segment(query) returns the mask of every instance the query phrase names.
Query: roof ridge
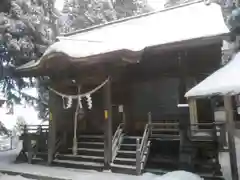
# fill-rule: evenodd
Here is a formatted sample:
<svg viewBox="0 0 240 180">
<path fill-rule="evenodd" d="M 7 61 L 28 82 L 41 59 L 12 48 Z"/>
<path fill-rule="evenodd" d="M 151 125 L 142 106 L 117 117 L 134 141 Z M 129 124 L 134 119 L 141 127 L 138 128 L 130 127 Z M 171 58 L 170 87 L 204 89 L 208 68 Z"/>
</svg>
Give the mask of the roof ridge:
<svg viewBox="0 0 240 180">
<path fill-rule="evenodd" d="M 106 26 L 123 22 L 147 16 L 154 14 L 156 14 L 162 12 L 168 11 L 170 10 L 179 8 L 187 6 L 198 3 L 206 1 L 204 0 L 196 0 L 180 5 L 171 7 L 164 9 L 154 11 L 146 13 L 139 15 L 129 17 L 120 19 L 113 21 L 108 22 L 106 23 L 93 26 L 84 29 L 76 30 L 77 31 L 61 34 L 61 36 L 66 37 L 80 33 L 86 32 L 91 30 L 101 28 Z"/>
</svg>

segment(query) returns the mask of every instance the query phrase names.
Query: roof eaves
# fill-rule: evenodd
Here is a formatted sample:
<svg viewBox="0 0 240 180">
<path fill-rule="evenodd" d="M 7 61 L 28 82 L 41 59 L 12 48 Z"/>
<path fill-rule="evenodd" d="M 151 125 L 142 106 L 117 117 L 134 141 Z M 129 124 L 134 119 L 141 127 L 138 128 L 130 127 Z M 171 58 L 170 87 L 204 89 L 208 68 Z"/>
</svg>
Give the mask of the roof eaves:
<svg viewBox="0 0 240 180">
<path fill-rule="evenodd" d="M 205 2 L 205 0 L 195 0 L 181 5 L 170 7 L 168 8 L 155 11 L 146 13 L 139 15 L 134 16 L 121 19 L 113 21 L 98 25 L 92 26 L 88 28 L 77 30 L 76 31 L 63 34 L 60 35 L 66 37 L 70 36 L 75 35 L 79 33 L 82 33 L 90 31 L 96 29 L 101 28 L 106 26 L 123 22 L 131 20 L 136 19 L 147 16 L 163 12 L 187 6 L 198 3 Z"/>
</svg>

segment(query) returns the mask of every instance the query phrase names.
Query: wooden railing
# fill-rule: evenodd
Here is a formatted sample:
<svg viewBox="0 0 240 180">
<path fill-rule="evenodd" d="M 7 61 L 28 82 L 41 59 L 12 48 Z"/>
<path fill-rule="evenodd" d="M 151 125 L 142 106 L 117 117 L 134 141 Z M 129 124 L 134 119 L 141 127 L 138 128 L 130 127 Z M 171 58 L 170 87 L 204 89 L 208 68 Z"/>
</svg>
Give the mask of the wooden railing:
<svg viewBox="0 0 240 180">
<path fill-rule="evenodd" d="M 120 146 L 122 140 L 122 136 L 124 124 L 122 122 L 118 127 L 114 134 L 112 141 L 112 162 L 113 162 L 116 156 L 118 150 Z"/>
<path fill-rule="evenodd" d="M 20 138 L 21 139 L 23 140 L 23 150 L 24 152 L 28 152 L 28 163 L 31 163 L 32 161 L 32 157 L 37 153 L 38 153 L 40 147 L 43 148 L 42 145 L 39 140 L 39 137 L 45 138 L 47 142 L 48 138 L 49 126 L 47 125 L 25 125 L 23 126 L 22 127 L 23 133 Z"/>
<path fill-rule="evenodd" d="M 140 139 L 137 139 L 136 154 L 136 171 L 137 175 L 140 175 L 146 163 L 149 152 L 150 143 L 149 138 L 151 129 L 149 124 L 146 124 L 144 132 L 142 138 L 141 142 L 140 144 Z"/>
<path fill-rule="evenodd" d="M 24 125 L 22 126 L 23 132 L 24 133 L 40 133 L 49 132 L 49 126 L 47 125 Z"/>
<path fill-rule="evenodd" d="M 215 122 L 213 123 L 197 123 L 191 124 L 191 137 L 189 137 L 193 140 L 199 140 L 197 139 L 206 140 L 214 140 L 212 139 L 217 138 L 216 140 L 218 141 L 219 145 L 219 150 L 222 151 L 226 151 L 227 142 L 227 138 L 226 133 L 227 133 L 226 128 L 226 123 L 224 122 Z M 202 126 L 201 128 L 199 127 Z"/>
<path fill-rule="evenodd" d="M 226 123 L 224 122 L 215 122 L 211 123 L 194 123 L 190 124 L 189 131 L 190 131 L 189 138 L 192 140 L 213 140 L 214 138 L 218 138 L 216 139 L 219 143 L 221 148 L 225 147 L 227 143 L 226 142 Z M 180 129 L 179 128 L 179 124 L 178 122 L 174 123 L 170 122 L 171 123 L 151 123 L 150 125 L 151 129 L 151 133 L 150 136 L 154 136 L 154 133 L 158 132 L 156 133 L 162 132 L 161 137 L 162 138 L 168 137 L 169 138 L 180 138 L 179 133 Z M 169 134 L 165 135 L 164 132 L 166 132 L 166 131 L 172 134 Z"/>
</svg>

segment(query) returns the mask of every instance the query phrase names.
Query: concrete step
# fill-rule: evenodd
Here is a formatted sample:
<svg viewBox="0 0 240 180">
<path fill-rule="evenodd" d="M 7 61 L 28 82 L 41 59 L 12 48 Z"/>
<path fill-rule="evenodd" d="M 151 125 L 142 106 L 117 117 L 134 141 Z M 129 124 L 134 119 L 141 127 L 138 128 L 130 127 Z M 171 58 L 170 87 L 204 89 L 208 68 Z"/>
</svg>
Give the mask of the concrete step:
<svg viewBox="0 0 240 180">
<path fill-rule="evenodd" d="M 136 167 L 134 166 L 128 165 L 124 165 L 116 164 L 112 163 L 111 166 L 112 167 L 118 168 L 129 169 L 134 169 L 135 171 Z"/>
<path fill-rule="evenodd" d="M 104 154 L 104 149 L 90 148 L 78 148 L 77 150 L 79 155 L 86 155 L 99 156 L 103 156 Z M 68 149 L 72 151 L 72 148 L 70 148 Z"/>
<path fill-rule="evenodd" d="M 78 142 L 78 147 L 81 148 L 99 148 L 103 149 L 104 147 L 104 142 L 86 142 L 82 141 L 84 142 Z"/>
<path fill-rule="evenodd" d="M 82 134 L 84 135 L 79 135 L 78 137 L 78 141 L 81 142 L 104 142 L 104 135 L 86 135 Z"/>
<path fill-rule="evenodd" d="M 180 135 L 176 135 L 166 134 L 161 134 L 155 133 L 157 134 L 153 134 L 152 133 L 151 138 L 160 139 L 160 140 L 162 139 L 165 140 L 163 139 L 168 140 L 179 140 L 180 139 Z"/>
<path fill-rule="evenodd" d="M 112 163 L 111 166 L 111 168 L 112 172 L 117 173 L 125 174 L 129 174 L 136 175 L 136 168 L 135 166 L 127 165 L 121 165 Z"/>
<path fill-rule="evenodd" d="M 83 135 L 79 135 L 79 138 L 86 138 L 93 139 L 91 138 L 98 139 L 103 139 L 104 137 L 104 135 L 89 135 L 91 134 L 87 135 L 81 134 Z"/>
<path fill-rule="evenodd" d="M 63 160 L 58 160 L 56 158 L 53 162 L 53 165 L 65 167 L 70 168 L 88 169 L 94 170 L 101 171 L 104 169 L 104 164 L 102 163 L 91 162 L 79 161 Z"/>
<path fill-rule="evenodd" d="M 91 162 L 102 163 L 104 162 L 104 158 L 103 156 L 99 156 L 85 155 L 81 155 L 65 154 L 58 154 L 56 157 L 56 159 L 63 160 L 81 161 Z"/>
<path fill-rule="evenodd" d="M 120 150 L 132 151 L 136 151 L 136 144 L 122 144 L 121 143 Z"/>
<path fill-rule="evenodd" d="M 136 159 L 134 158 L 121 158 L 117 157 L 116 159 L 115 157 L 114 164 L 121 165 L 125 165 L 136 166 Z"/>
<path fill-rule="evenodd" d="M 122 142 L 124 144 L 136 144 L 137 140 L 138 138 L 140 143 L 141 143 L 141 141 L 142 137 L 140 136 L 124 136 Z"/>
<path fill-rule="evenodd" d="M 179 132 L 179 130 L 178 129 L 170 128 L 154 128 L 153 127 L 152 132 Z"/>
<path fill-rule="evenodd" d="M 136 158 L 136 151 L 137 150 L 133 151 L 119 150 L 117 153 L 117 157 L 122 158 Z"/>
</svg>

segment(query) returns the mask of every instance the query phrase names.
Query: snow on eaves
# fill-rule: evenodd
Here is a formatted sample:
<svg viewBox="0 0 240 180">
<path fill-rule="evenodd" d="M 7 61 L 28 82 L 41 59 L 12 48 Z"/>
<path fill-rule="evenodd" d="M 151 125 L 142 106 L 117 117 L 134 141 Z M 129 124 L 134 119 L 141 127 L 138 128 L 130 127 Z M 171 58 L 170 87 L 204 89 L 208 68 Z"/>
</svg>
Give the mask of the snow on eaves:
<svg viewBox="0 0 240 180">
<path fill-rule="evenodd" d="M 97 55 L 122 50 L 126 50 L 134 52 L 138 52 L 147 47 L 177 42 L 199 38 L 216 36 L 229 33 L 229 30 L 225 24 L 222 16 L 221 7 L 214 3 L 207 5 L 203 2 L 199 2 L 177 8 L 158 12 L 125 21 L 98 27 L 88 31 L 82 32 L 66 37 L 59 37 L 59 41 L 55 43 L 47 49 L 42 58 L 43 59 L 49 58 L 49 55 L 56 53 L 62 53 L 73 58 L 85 58 L 89 56 Z"/>
<path fill-rule="evenodd" d="M 185 97 L 191 98 L 189 97 L 200 97 L 218 95 L 235 95 L 240 93 L 240 83 L 239 79 L 240 75 L 240 53 L 237 53 L 231 61 L 223 67 L 218 70 L 201 82 L 186 93 Z"/>
</svg>

